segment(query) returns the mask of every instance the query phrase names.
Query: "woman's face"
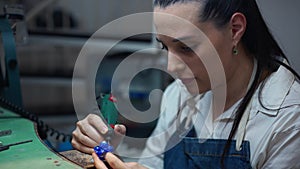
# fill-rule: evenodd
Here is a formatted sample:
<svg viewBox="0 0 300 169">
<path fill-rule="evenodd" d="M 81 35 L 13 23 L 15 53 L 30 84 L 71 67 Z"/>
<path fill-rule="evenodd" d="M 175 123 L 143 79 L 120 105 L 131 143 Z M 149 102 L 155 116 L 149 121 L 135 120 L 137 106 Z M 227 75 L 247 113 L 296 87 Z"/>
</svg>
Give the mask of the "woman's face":
<svg viewBox="0 0 300 169">
<path fill-rule="evenodd" d="M 202 93 L 211 89 L 210 79 L 207 72 L 207 68 L 213 68 L 219 65 L 210 58 L 217 58 L 213 55 L 218 55 L 223 65 L 227 77 L 231 72 L 230 62 L 233 58 L 232 51 L 233 46 L 232 43 L 232 38 L 230 30 L 227 26 L 220 28 L 216 28 L 213 23 L 209 22 L 201 23 L 199 17 L 201 4 L 198 2 L 190 2 L 188 3 L 178 3 L 165 8 L 155 7 L 154 23 L 157 31 L 157 40 L 162 43 L 163 47 L 167 50 L 168 56 L 168 71 L 172 72 L 178 77 L 191 93 Z M 187 22 L 180 22 L 176 20 L 177 16 L 193 24 L 194 26 L 188 26 Z M 168 14 L 170 16 L 162 16 L 158 13 Z M 203 60 L 209 60 L 204 64 Z M 203 32 L 204 33 L 199 33 L 199 29 Z M 176 16 L 174 19 L 171 15 Z M 218 52 L 217 53 L 213 51 L 214 49 Z M 196 27 L 198 31 L 194 31 Z"/>
</svg>

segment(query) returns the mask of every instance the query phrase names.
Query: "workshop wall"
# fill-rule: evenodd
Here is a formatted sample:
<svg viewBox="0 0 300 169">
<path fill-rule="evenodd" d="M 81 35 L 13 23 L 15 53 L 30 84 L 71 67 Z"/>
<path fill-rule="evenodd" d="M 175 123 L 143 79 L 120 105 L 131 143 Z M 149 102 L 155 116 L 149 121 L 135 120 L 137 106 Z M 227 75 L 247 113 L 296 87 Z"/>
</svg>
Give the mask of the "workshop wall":
<svg viewBox="0 0 300 169">
<path fill-rule="evenodd" d="M 286 54 L 288 58 L 291 62 L 292 67 L 300 74 L 300 50 L 299 46 L 300 42 L 300 22 L 299 18 L 300 14 L 300 0 L 284 0 L 286 1 L 278 0 L 257 0 L 258 3 L 264 17 L 268 24 L 270 29 L 279 43 L 283 50 Z"/>
<path fill-rule="evenodd" d="M 91 35 L 100 28 L 109 22 L 122 16 L 138 12 L 146 12 L 152 11 L 152 0 L 142 2 L 138 0 L 123 1 L 115 0 L 108 1 L 100 0 L 80 1 L 82 0 L 47 1 L 41 2 L 36 0 L 30 1 L 24 1 L 27 15 L 30 19 L 27 23 L 27 28 L 29 32 L 28 44 L 18 46 L 18 54 L 22 79 L 23 98 L 25 108 L 39 114 L 68 114 L 74 112 L 72 101 L 71 82 L 74 65 L 81 49 L 84 44 Z M 143 39 L 139 39 L 136 44 L 143 43 L 146 41 L 146 46 L 152 43 L 152 37 L 148 37 Z M 116 33 L 109 35 L 105 35 L 105 37 L 100 37 L 99 42 L 103 40 L 118 37 Z M 147 26 L 147 30 L 152 31 L 152 23 L 150 22 L 147 24 L 141 24 Z M 126 29 L 118 33 L 121 35 L 126 34 Z M 126 52 L 130 52 L 131 48 L 129 51 L 120 51 L 120 53 Z"/>
</svg>

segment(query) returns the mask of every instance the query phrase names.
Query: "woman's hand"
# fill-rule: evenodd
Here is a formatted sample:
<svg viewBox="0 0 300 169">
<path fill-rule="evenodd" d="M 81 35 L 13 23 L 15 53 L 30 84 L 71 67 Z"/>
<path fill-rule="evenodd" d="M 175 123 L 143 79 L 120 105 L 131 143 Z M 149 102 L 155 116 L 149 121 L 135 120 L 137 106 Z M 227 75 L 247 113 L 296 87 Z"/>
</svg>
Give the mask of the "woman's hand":
<svg viewBox="0 0 300 169">
<path fill-rule="evenodd" d="M 112 169 L 148 169 L 135 162 L 124 163 L 123 161 L 122 161 L 117 157 L 111 153 L 107 153 L 105 156 L 105 159 Z M 94 162 L 95 167 L 98 169 L 108 169 L 105 164 L 101 161 L 95 153 L 92 154 L 92 155 Z"/>
<path fill-rule="evenodd" d="M 90 114 L 85 118 L 77 122 L 77 126 L 75 130 L 73 131 L 72 136 L 73 136 L 72 141 L 72 146 L 76 149 L 82 152 L 91 154 L 95 151 L 92 149 L 105 139 L 104 136 L 108 131 L 108 128 L 99 116 L 94 114 Z M 116 148 L 125 134 L 126 133 L 126 129 L 124 125 L 116 125 L 114 129 L 115 133 L 114 132 L 114 136 L 111 141 L 111 144 Z"/>
</svg>

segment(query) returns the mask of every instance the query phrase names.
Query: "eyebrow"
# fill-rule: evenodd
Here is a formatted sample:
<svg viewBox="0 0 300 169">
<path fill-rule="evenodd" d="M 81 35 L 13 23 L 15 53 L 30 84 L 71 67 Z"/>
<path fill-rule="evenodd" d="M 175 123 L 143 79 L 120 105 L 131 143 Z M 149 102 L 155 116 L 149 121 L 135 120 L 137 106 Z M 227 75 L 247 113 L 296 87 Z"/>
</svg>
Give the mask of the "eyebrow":
<svg viewBox="0 0 300 169">
<path fill-rule="evenodd" d="M 193 36 L 184 36 L 186 37 L 174 38 L 172 41 L 172 42 L 177 43 L 177 42 L 181 42 L 185 40 L 193 38 Z M 162 41 L 156 37 L 156 40 L 161 43 L 162 43 Z"/>
<path fill-rule="evenodd" d="M 160 42 L 161 44 L 162 41 L 156 37 L 156 39 L 155 37 L 156 41 Z"/>
<path fill-rule="evenodd" d="M 176 43 L 177 42 L 181 42 L 188 39 L 190 39 L 194 36 L 186 36 L 184 37 L 176 38 L 171 41 Z"/>
</svg>

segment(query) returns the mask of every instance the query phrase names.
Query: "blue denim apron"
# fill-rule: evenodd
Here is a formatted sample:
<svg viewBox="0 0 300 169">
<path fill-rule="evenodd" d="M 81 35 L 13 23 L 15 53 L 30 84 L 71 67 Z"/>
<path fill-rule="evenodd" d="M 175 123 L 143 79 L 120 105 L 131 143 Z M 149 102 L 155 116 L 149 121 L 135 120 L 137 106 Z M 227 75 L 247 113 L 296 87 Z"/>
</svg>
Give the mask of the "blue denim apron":
<svg viewBox="0 0 300 169">
<path fill-rule="evenodd" d="M 225 145 L 227 140 L 219 139 L 213 139 L 201 140 L 195 137 L 195 132 L 193 128 L 187 136 L 182 139 L 176 146 L 165 152 L 164 161 L 164 168 L 167 169 L 222 169 L 221 159 Z M 239 151 L 236 150 L 236 141 L 232 141 L 229 150 L 226 154 L 224 158 L 224 169 L 251 169 L 250 158 L 250 143 L 247 141 L 243 141 L 241 145 L 241 150 Z M 176 137 L 178 138 L 178 134 Z"/>
</svg>

